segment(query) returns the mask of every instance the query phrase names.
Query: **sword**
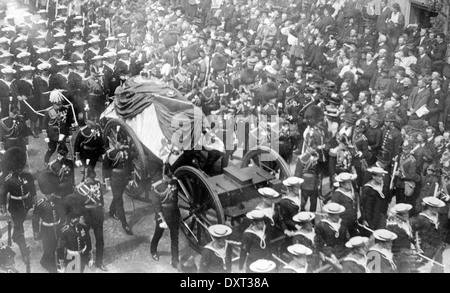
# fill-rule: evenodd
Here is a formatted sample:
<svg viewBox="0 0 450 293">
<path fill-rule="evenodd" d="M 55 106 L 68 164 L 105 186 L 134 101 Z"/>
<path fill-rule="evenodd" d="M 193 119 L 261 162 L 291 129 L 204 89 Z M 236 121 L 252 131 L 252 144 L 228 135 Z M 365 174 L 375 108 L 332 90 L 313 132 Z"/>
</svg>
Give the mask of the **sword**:
<svg viewBox="0 0 450 293">
<path fill-rule="evenodd" d="M 7 221 L 8 229 L 8 237 L 7 242 L 8 246 L 12 247 L 12 233 L 11 235 L 12 227 L 12 221 L 10 220 Z"/>
</svg>

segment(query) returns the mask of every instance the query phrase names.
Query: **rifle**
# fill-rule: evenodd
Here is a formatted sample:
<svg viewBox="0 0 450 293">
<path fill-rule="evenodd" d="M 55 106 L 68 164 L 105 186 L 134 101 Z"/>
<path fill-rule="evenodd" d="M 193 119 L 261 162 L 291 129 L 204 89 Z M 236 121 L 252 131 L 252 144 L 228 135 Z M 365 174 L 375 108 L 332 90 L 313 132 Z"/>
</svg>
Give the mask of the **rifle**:
<svg viewBox="0 0 450 293">
<path fill-rule="evenodd" d="M 391 177 L 391 180 L 389 189 L 392 190 L 394 186 L 394 184 L 395 174 L 398 168 L 399 164 L 399 162 L 400 154 L 399 154 L 395 161 Z"/>
<path fill-rule="evenodd" d="M 10 220 L 7 221 L 8 229 L 8 234 L 7 245 L 10 247 L 12 247 L 12 233 L 11 235 L 12 227 L 12 221 Z"/>
</svg>

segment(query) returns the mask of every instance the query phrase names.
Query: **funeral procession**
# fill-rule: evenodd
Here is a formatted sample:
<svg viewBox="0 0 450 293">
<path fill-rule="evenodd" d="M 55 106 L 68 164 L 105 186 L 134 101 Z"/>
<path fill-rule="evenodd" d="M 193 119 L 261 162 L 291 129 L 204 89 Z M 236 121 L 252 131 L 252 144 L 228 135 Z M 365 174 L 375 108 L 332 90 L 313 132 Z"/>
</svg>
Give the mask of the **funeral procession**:
<svg viewBox="0 0 450 293">
<path fill-rule="evenodd" d="M 0 272 L 5 273 L 315 273 L 450 273 L 450 173 L 450 2 L 441 0 L 0 0 Z M 245 286 L 263 286 L 265 280 L 241 278 Z M 205 281 L 205 286 L 212 288 L 215 280 Z"/>
</svg>

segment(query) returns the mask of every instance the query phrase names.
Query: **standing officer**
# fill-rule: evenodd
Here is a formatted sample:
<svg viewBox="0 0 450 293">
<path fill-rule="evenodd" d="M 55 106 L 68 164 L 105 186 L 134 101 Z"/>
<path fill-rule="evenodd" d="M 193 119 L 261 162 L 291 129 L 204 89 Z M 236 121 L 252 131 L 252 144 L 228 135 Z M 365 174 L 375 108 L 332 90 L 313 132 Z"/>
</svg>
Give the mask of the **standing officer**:
<svg viewBox="0 0 450 293">
<path fill-rule="evenodd" d="M 71 122 L 72 118 L 68 110 L 68 106 L 62 105 L 63 98 L 61 93 L 57 91 L 52 91 L 50 94 L 49 99 L 52 104 L 52 107 L 47 108 L 45 114 L 43 122 L 43 136 L 45 141 L 48 145 L 48 149 L 46 154 L 44 158 L 44 163 L 47 165 L 53 153 L 56 151 L 58 143 L 64 143 L 66 138 L 71 138 Z M 76 126 L 74 123 L 72 126 Z"/>
<path fill-rule="evenodd" d="M 32 221 L 33 234 L 36 241 L 42 240 L 43 254 L 40 261 L 40 264 L 51 273 L 57 273 L 56 262 L 56 256 L 55 254 L 57 245 L 57 241 L 60 235 L 62 223 L 60 214 L 61 210 L 59 207 L 61 203 L 55 200 L 56 198 L 55 191 L 56 189 L 53 183 L 52 175 L 48 172 L 44 172 L 39 176 L 38 181 L 39 187 L 43 197 L 35 204 Z"/>
<path fill-rule="evenodd" d="M 129 147 L 126 143 L 126 136 L 122 139 L 118 134 L 117 145 L 107 151 L 103 165 L 103 173 L 106 185 L 112 184 L 111 186 L 113 197 L 109 210 L 109 215 L 114 218 L 120 220 L 123 228 L 128 235 L 134 235 L 127 223 L 123 203 L 123 194 L 127 186 L 130 181 L 133 169 L 133 163 L 129 151 Z"/>
<path fill-rule="evenodd" d="M 390 161 L 396 156 L 400 154 L 400 150 L 402 143 L 402 138 L 399 128 L 398 130 L 398 125 L 397 116 L 393 113 L 389 113 L 385 120 L 385 128 L 383 132 L 381 149 L 389 152 Z"/>
<path fill-rule="evenodd" d="M 78 133 L 75 140 L 74 149 L 76 157 L 76 162 L 77 167 L 84 166 L 84 167 L 88 166 L 94 170 L 98 160 L 101 155 L 105 154 L 105 149 L 100 127 L 98 123 L 90 120 L 86 120 L 86 126 L 82 127 Z"/>
<path fill-rule="evenodd" d="M 57 180 L 55 181 L 56 185 L 55 194 L 60 197 L 63 198 L 69 194 L 73 193 L 73 189 L 75 184 L 74 165 L 73 160 L 68 159 L 67 155 L 69 152 L 67 146 L 64 144 L 59 144 L 57 152 L 57 158 L 48 164 L 48 169 L 56 176 Z"/>
<path fill-rule="evenodd" d="M 12 240 L 18 245 L 25 264 L 29 265 L 29 248 L 26 244 L 23 225 L 28 212 L 32 208 L 36 195 L 36 190 L 33 176 L 29 173 L 24 173 L 23 170 L 26 164 L 27 159 L 25 151 L 17 147 L 13 147 L 6 152 L 2 162 L 3 172 L 0 182 L 0 212 L 4 215 L 8 209 L 14 226 Z"/>
<path fill-rule="evenodd" d="M 88 233 L 92 227 L 94 232 L 96 243 L 96 253 L 95 266 L 104 272 L 109 270 L 104 266 L 103 261 L 104 239 L 103 234 L 104 212 L 103 208 L 104 204 L 104 200 L 100 182 L 96 180 L 96 173 L 92 167 L 85 168 L 84 180 L 76 189 L 77 195 L 83 197 L 85 212 L 84 214 Z"/>
<path fill-rule="evenodd" d="M 154 234 L 151 243 L 150 251 L 153 259 L 159 261 L 159 257 L 157 250 L 158 243 L 163 234 L 165 228 L 169 228 L 171 241 L 171 264 L 173 268 L 177 268 L 179 263 L 178 236 L 179 230 L 180 212 L 178 206 L 178 191 L 177 178 L 167 172 L 166 172 L 166 164 L 163 171 L 164 175 L 162 180 L 153 185 L 154 191 L 150 193 L 152 196 L 152 200 L 155 210 L 155 217 L 156 225 Z"/>
<path fill-rule="evenodd" d="M 14 147 L 18 147 L 25 150 L 28 145 L 28 129 L 25 120 L 23 116 L 19 114 L 19 111 L 16 106 L 12 106 L 8 117 L 6 117 L 0 120 L 0 153 L 5 153 L 9 148 Z"/>
<path fill-rule="evenodd" d="M 93 254 L 91 240 L 88 228 L 85 226 L 83 219 L 83 208 L 82 203 L 79 202 L 78 198 L 71 196 L 70 200 L 65 201 L 64 207 L 68 223 L 68 224 L 61 229 L 61 235 L 58 240 L 57 250 L 56 252 L 58 263 L 57 268 L 58 272 L 63 273 L 67 270 L 66 266 L 74 272 L 83 272 L 86 265 L 93 266 Z M 67 261 L 75 255 L 75 265 L 73 268 L 69 262 Z"/>
</svg>

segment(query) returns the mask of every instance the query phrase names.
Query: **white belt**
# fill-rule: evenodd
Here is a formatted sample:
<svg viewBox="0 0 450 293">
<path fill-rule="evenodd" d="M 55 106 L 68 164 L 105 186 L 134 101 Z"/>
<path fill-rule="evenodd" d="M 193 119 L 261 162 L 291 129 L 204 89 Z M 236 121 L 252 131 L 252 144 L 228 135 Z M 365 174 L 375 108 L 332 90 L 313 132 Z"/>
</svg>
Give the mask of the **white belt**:
<svg viewBox="0 0 450 293">
<path fill-rule="evenodd" d="M 24 196 L 20 197 L 12 196 L 11 194 L 10 198 L 14 200 L 23 200 L 27 198 L 28 198 L 30 193 L 29 193 Z"/>
<path fill-rule="evenodd" d="M 87 246 L 85 246 L 82 250 L 78 251 L 74 251 L 67 249 L 67 252 L 71 254 L 79 254 L 77 253 L 81 254 L 85 252 L 87 248 Z"/>
<path fill-rule="evenodd" d="M 53 227 L 59 224 L 60 224 L 60 220 L 56 221 L 58 222 L 50 223 L 42 222 L 42 225 L 46 227 Z"/>
</svg>

